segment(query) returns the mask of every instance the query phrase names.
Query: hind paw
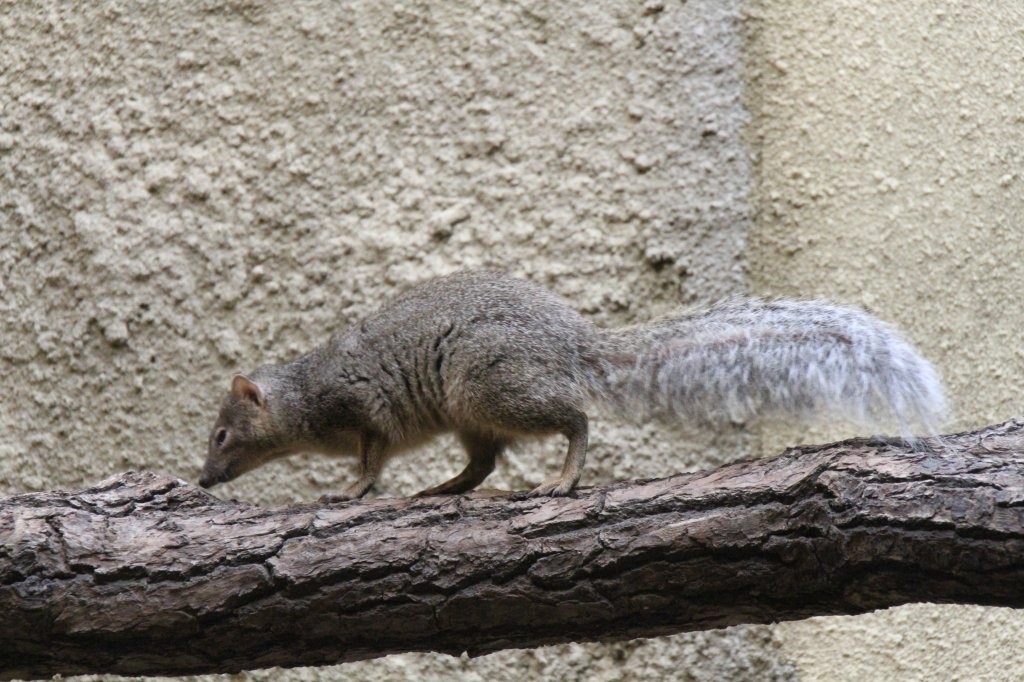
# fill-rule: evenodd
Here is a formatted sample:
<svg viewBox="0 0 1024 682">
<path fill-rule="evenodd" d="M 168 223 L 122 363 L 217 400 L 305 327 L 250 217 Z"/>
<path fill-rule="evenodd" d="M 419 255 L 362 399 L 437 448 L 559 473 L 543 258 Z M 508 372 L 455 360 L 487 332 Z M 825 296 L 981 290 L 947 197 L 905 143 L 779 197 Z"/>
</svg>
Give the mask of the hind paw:
<svg viewBox="0 0 1024 682">
<path fill-rule="evenodd" d="M 569 494 L 575 486 L 575 482 L 570 479 L 554 478 L 546 481 L 529 492 L 528 497 L 561 497 Z"/>
</svg>

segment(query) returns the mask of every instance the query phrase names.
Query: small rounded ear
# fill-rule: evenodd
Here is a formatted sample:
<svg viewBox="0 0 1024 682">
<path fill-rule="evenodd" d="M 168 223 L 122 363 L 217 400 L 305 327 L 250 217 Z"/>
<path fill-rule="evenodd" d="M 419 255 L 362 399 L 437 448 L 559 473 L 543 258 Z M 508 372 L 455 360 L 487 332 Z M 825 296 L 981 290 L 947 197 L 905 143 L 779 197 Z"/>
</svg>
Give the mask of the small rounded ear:
<svg viewBox="0 0 1024 682">
<path fill-rule="evenodd" d="M 236 374 L 233 378 L 231 388 L 231 393 L 237 397 L 249 400 L 258 406 L 264 405 L 264 394 L 262 389 L 254 382 L 243 374 Z"/>
</svg>

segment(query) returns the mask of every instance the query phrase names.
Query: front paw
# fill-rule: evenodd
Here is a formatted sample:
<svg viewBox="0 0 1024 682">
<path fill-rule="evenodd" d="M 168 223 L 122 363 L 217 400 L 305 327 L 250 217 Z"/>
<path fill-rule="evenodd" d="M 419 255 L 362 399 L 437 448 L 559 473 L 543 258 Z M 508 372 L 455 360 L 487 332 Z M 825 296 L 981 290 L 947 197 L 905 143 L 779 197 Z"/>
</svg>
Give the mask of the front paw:
<svg viewBox="0 0 1024 682">
<path fill-rule="evenodd" d="M 568 495 L 574 487 L 574 483 L 571 479 L 565 480 L 561 478 L 554 478 L 546 481 L 528 493 L 528 497 L 560 497 Z"/>
<path fill-rule="evenodd" d="M 374 482 L 373 478 L 363 477 L 338 493 L 331 493 L 323 495 L 318 499 L 321 504 L 330 504 L 355 500 L 363 497 L 371 488 Z"/>
</svg>

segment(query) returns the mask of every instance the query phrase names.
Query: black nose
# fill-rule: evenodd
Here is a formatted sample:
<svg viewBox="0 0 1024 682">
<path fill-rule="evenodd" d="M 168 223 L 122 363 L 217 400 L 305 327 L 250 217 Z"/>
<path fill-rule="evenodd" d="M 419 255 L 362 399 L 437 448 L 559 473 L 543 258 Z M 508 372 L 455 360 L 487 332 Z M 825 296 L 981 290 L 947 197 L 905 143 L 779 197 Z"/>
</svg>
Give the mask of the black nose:
<svg viewBox="0 0 1024 682">
<path fill-rule="evenodd" d="M 200 478 L 198 482 L 201 488 L 209 488 L 215 485 L 219 482 L 219 478 L 215 476 L 209 474 L 203 473 Z"/>
</svg>

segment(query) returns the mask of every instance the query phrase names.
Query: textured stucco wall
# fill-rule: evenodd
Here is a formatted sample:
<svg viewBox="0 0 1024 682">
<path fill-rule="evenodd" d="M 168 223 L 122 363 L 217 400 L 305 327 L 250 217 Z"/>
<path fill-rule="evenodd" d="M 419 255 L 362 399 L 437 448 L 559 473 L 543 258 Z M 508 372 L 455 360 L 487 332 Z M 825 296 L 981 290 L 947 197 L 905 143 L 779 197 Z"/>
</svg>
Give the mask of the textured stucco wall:
<svg viewBox="0 0 1024 682">
<path fill-rule="evenodd" d="M 563 8 L 542 3 L 243 3 L 103 3 L 97 8 L 35 2 L 4 4 L 0 39 L 0 172 L 4 241 L 2 256 L 4 488 L 9 491 L 78 484 L 129 464 L 195 474 L 211 414 L 233 370 L 292 357 L 413 282 L 461 267 L 494 264 L 551 286 L 601 323 L 630 322 L 686 300 L 711 298 L 741 289 L 749 165 L 741 140 L 739 33 L 735 7 L 718 3 L 589 3 Z M 270 503 L 305 498 L 334 480 L 340 469 L 299 460 L 242 481 L 227 492 Z M 383 483 L 383 492 L 406 492 L 443 474 L 423 477 L 398 465 Z M 542 472 L 512 468 L 504 482 L 521 485 Z"/>
<path fill-rule="evenodd" d="M 969 3 L 929 0 L 883 3 L 837 0 L 819 2 L 753 0 L 748 4 L 747 101 L 752 119 L 747 132 L 756 164 L 755 220 L 746 257 L 751 290 L 779 294 L 819 295 L 862 305 L 898 324 L 936 365 L 948 384 L 954 410 L 953 428 L 988 423 L 1024 413 L 1021 389 L 1024 365 L 1024 169 L 1024 4 L 1017 2 Z M 1024 678 L 1024 616 L 1014 611 L 978 608 L 913 606 L 855 618 L 815 619 L 776 627 L 779 638 L 804 679 L 1003 680 Z"/>
<path fill-rule="evenodd" d="M 550 286 L 601 323 L 626 323 L 678 304 L 741 290 L 751 171 L 742 138 L 739 0 L 546 2 L 265 2 L 202 0 L 191 2 L 13 2 L 0 4 L 0 475 L 0 493 L 83 485 L 130 466 L 196 478 L 213 413 L 233 371 L 290 358 L 376 306 L 382 298 L 420 279 L 466 266 L 497 265 Z M 397 656 L 378 662 L 288 673 L 292 679 L 513 679 L 531 675 L 565 679 L 618 679 L 627 671 L 652 679 L 790 679 L 793 668 L 780 658 L 770 629 L 757 627 L 610 646 L 565 646 L 467 661 L 437 656 Z M 747 451 L 746 436 L 680 438 L 656 429 L 627 429 L 605 420 L 595 423 L 584 483 L 671 473 Z M 300 457 L 245 476 L 217 492 L 266 505 L 308 500 L 349 480 L 352 464 Z M 392 463 L 379 486 L 380 495 L 407 494 L 450 477 L 463 463 L 451 440 Z M 511 455 L 488 484 L 525 489 L 558 469 L 563 445 L 555 441 Z"/>
</svg>

